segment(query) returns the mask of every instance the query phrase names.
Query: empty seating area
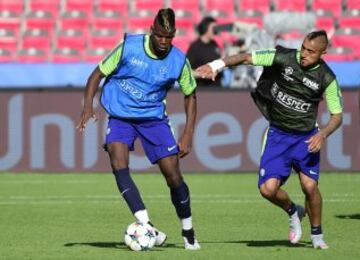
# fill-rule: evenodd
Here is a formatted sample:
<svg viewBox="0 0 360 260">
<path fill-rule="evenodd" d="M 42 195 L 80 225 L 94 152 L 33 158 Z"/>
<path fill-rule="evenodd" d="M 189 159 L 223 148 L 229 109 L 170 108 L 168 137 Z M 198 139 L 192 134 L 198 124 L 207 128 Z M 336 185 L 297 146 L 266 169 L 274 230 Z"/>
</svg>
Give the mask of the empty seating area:
<svg viewBox="0 0 360 260">
<path fill-rule="evenodd" d="M 124 32 L 148 32 L 154 16 L 159 8 L 172 7 L 176 13 L 178 37 L 173 43 L 186 52 L 189 43 L 196 38 L 195 26 L 203 16 L 209 15 L 214 16 L 220 24 L 238 21 L 254 23 L 261 27 L 263 26 L 263 16 L 270 12 L 314 12 L 316 16 L 316 27 L 326 29 L 331 37 L 332 48 L 327 56 L 327 60 L 349 60 L 360 59 L 360 0 L 216 0 L 0 0 L 0 62 L 97 62 L 113 47 L 122 39 Z"/>
</svg>

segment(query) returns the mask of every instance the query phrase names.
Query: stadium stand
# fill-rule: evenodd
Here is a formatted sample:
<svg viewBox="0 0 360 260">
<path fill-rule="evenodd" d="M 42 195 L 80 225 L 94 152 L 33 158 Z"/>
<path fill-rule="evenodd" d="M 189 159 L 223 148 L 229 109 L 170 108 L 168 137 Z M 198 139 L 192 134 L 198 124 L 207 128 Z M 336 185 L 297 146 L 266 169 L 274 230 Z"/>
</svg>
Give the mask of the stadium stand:
<svg viewBox="0 0 360 260">
<path fill-rule="evenodd" d="M 293 1 L 285 0 L 274 0 L 274 9 L 277 11 L 290 11 L 303 12 L 307 11 L 307 0 L 291 0 Z"/>
<path fill-rule="evenodd" d="M 106 11 L 111 11 L 118 12 L 120 13 L 122 17 L 126 17 L 128 13 L 128 1 L 126 0 L 115 0 L 117 1 L 111 0 L 98 0 L 97 4 L 98 5 L 94 7 L 97 9 L 101 12 Z"/>
<path fill-rule="evenodd" d="M 47 62 L 49 58 L 49 49 L 39 48 L 32 47 L 30 48 L 23 48 L 19 51 L 17 55 L 18 59 L 25 63 L 40 63 Z"/>
<path fill-rule="evenodd" d="M 341 15 L 342 11 L 342 0 L 312 0 L 311 3 L 312 1 L 311 9 L 317 12 L 320 11 L 330 11 L 335 17 L 339 17 Z"/>
<path fill-rule="evenodd" d="M 10 11 L 19 15 L 22 15 L 24 11 L 24 1 L 22 0 L 1 0 L 0 3 L 0 10 L 3 11 L 5 10 Z"/>
<path fill-rule="evenodd" d="M 130 12 L 132 15 L 149 16 L 153 17 L 157 13 L 160 8 L 164 8 L 165 4 L 164 0 L 134 0 L 129 2 L 130 6 Z"/>
<path fill-rule="evenodd" d="M 339 28 L 344 28 L 348 27 L 351 28 L 355 28 L 360 29 L 360 9 L 354 9 L 346 11 L 341 17 L 339 17 L 338 25 L 339 23 Z"/>
<path fill-rule="evenodd" d="M 203 11 L 204 9 L 204 15 L 212 16 L 212 17 L 216 18 L 217 22 L 220 23 L 226 23 L 233 22 L 235 18 L 235 4 L 233 0 L 224 0 L 220 1 L 216 0 L 204 0 Z"/>
<path fill-rule="evenodd" d="M 360 10 L 360 0 L 344 0 L 346 3 L 346 9 L 349 10 Z"/>
<path fill-rule="evenodd" d="M 62 63 L 75 62 L 79 62 L 77 61 L 82 60 L 82 56 L 81 51 L 77 50 L 78 49 L 69 48 L 65 47 L 67 48 L 56 48 L 53 52 L 53 56 L 52 60 L 55 62 Z"/>
<path fill-rule="evenodd" d="M 49 55 L 48 60 L 52 62 L 54 57 L 64 57 L 55 60 L 67 60 L 69 55 L 72 62 L 75 56 L 81 61 L 98 60 L 99 56 L 104 50 L 108 50 L 121 39 L 124 32 L 148 32 L 155 13 L 161 7 L 171 7 L 175 10 L 177 18 L 177 38 L 175 42 L 181 49 L 186 50 L 189 43 L 196 38 L 195 27 L 202 17 L 209 15 L 214 16 L 219 24 L 239 21 L 256 24 L 260 28 L 264 27 L 264 14 L 283 11 L 300 12 L 314 12 L 316 16 L 315 28 L 327 30 L 330 36 L 334 34 L 333 43 L 335 48 L 332 52 L 332 57 L 339 55 L 339 59 L 343 58 L 348 60 L 348 49 L 358 48 L 358 44 L 350 42 L 358 39 L 357 32 L 360 28 L 360 0 L 227 0 L 191 0 L 185 1 L 173 0 L 52 0 L 0 0 L 0 61 L 21 60 L 26 56 L 26 62 L 33 59 L 40 61 L 43 54 L 27 50 L 36 47 L 44 48 L 44 53 Z M 225 33 L 217 37 L 220 47 L 230 43 L 235 39 Z M 81 51 L 75 55 L 70 51 L 57 51 L 61 47 L 68 47 Z M 81 39 L 72 35 L 64 35 L 66 31 L 81 31 Z M 353 58 L 358 57 L 357 50 L 354 50 Z M 350 32 L 345 34 L 340 30 L 346 30 Z M 89 52 L 90 58 L 85 57 Z M 343 47 L 344 52 L 339 50 Z"/>
<path fill-rule="evenodd" d="M 60 9 L 60 4 L 61 0 L 50 0 L 52 1 L 46 0 L 29 0 L 28 3 L 28 10 L 31 11 L 45 11 L 51 13 L 51 16 L 56 19 L 59 15 Z"/>
<path fill-rule="evenodd" d="M 12 62 L 14 59 L 14 52 L 13 52 L 7 48 L 0 47 L 0 62 L 4 63 L 5 62 Z"/>
<path fill-rule="evenodd" d="M 50 50 L 52 40 L 49 35 L 48 31 L 41 29 L 35 28 L 37 29 L 28 29 L 24 31 L 21 40 L 20 50 L 24 48 L 38 48 L 43 49 L 47 51 L 51 51 L 51 48 Z"/>
<path fill-rule="evenodd" d="M 237 0 L 237 3 L 239 7 L 239 11 L 249 10 L 256 11 L 260 12 L 264 14 L 270 11 L 271 7 L 271 0 Z"/>
</svg>

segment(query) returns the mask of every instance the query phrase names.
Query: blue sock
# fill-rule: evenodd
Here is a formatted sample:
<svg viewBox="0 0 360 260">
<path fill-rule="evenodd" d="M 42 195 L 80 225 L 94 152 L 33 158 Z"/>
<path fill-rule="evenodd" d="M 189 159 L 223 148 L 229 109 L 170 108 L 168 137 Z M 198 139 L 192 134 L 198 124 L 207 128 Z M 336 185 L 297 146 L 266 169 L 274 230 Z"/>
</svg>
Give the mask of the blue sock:
<svg viewBox="0 0 360 260">
<path fill-rule="evenodd" d="M 145 206 L 138 190 L 130 175 L 129 168 L 123 168 L 125 169 L 121 169 L 113 171 L 114 177 L 115 175 L 117 185 L 119 190 L 126 202 L 133 214 L 138 211 L 140 210 L 144 210 Z"/>
<path fill-rule="evenodd" d="M 317 235 L 322 234 L 322 229 L 321 225 L 316 227 L 315 226 L 311 226 L 311 234 L 313 235 Z"/>
<path fill-rule="evenodd" d="M 172 202 L 175 207 L 177 215 L 180 219 L 182 219 L 187 218 L 191 216 L 190 200 L 190 196 L 188 187 L 185 182 L 182 182 L 178 187 L 170 189 L 171 193 L 171 198 Z"/>
</svg>

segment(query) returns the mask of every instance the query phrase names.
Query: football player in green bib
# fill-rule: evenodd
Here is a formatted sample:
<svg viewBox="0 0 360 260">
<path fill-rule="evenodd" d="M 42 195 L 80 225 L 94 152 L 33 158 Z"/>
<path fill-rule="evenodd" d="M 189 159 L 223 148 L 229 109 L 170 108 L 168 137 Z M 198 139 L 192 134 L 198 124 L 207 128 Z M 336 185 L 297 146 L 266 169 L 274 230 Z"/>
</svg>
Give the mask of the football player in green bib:
<svg viewBox="0 0 360 260">
<path fill-rule="evenodd" d="M 196 76 L 215 79 L 217 73 L 225 67 L 243 64 L 247 65 L 264 66 L 264 70 L 258 82 L 258 86 L 252 94 L 255 103 L 263 115 L 269 122 L 260 163 L 258 187 L 262 196 L 285 211 L 289 216 L 289 241 L 294 244 L 299 242 L 302 236 L 301 220 L 307 212 L 311 226 L 311 240 L 314 248 L 327 249 L 329 245 L 325 243 L 321 224 L 322 214 L 322 197 L 318 186 L 320 170 L 320 150 L 329 135 L 333 133 L 342 123 L 342 113 L 343 109 L 341 92 L 335 76 L 329 67 L 321 58 L 326 52 L 328 40 L 325 30 L 310 32 L 305 38 L 300 50 L 278 47 L 274 49 L 257 50 L 251 53 L 237 54 L 213 61 L 196 69 Z M 289 177 L 293 168 L 298 174 L 302 190 L 305 195 L 305 208 L 295 204 L 281 187 Z M 320 129 L 316 122 L 319 103 L 324 95 L 331 116 L 327 125 Z"/>
</svg>

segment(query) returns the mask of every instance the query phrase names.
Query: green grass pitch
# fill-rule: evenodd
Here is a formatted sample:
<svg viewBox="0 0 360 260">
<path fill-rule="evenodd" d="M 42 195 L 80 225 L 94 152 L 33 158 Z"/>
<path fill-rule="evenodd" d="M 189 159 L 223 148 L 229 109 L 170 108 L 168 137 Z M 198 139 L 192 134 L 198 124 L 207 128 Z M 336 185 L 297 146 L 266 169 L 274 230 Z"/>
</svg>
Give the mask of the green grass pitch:
<svg viewBox="0 0 360 260">
<path fill-rule="evenodd" d="M 311 249 L 308 218 L 303 220 L 304 235 L 300 244 L 295 246 L 287 242 L 288 219 L 285 213 L 260 197 L 257 188 L 257 174 L 184 174 L 191 191 L 193 219 L 198 239 L 202 247 L 200 251 L 192 252 L 183 250 L 183 243 L 180 233 L 180 225 L 169 197 L 169 193 L 164 180 L 160 174 L 133 174 L 134 178 L 140 189 L 153 223 L 168 235 L 167 246 L 144 252 L 132 252 L 123 244 L 123 233 L 127 225 L 134 220 L 118 192 L 112 174 L 0 174 L 0 259 L 72 259 L 244 259 L 287 259 L 360 259 L 360 174 L 341 173 L 321 174 L 320 187 L 324 198 L 323 225 L 325 238 L 331 249 L 322 251 Z M 294 173 L 285 186 L 295 202 L 302 203 L 304 199 L 299 186 L 297 177 Z"/>
</svg>

